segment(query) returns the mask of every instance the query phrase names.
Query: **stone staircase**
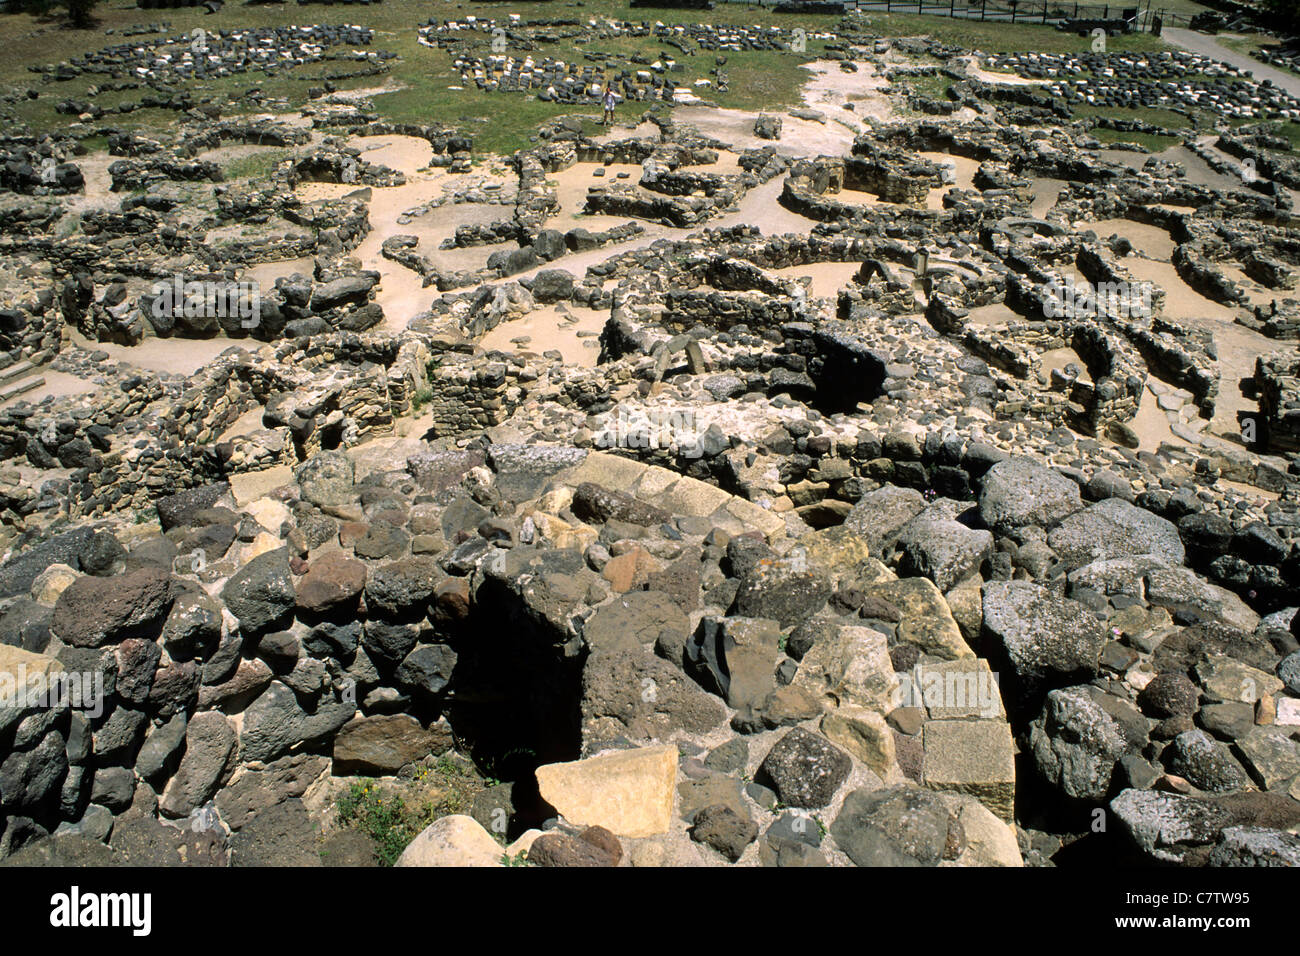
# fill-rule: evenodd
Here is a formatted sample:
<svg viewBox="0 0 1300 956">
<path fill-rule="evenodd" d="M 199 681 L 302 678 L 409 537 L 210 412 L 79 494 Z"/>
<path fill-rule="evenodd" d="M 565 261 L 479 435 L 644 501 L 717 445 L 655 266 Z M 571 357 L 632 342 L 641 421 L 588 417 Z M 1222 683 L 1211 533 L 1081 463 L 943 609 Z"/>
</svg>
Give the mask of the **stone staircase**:
<svg viewBox="0 0 1300 956">
<path fill-rule="evenodd" d="M 39 367 L 25 359 L 0 370 L 0 404 L 45 385 L 46 379 L 39 373 Z"/>
</svg>

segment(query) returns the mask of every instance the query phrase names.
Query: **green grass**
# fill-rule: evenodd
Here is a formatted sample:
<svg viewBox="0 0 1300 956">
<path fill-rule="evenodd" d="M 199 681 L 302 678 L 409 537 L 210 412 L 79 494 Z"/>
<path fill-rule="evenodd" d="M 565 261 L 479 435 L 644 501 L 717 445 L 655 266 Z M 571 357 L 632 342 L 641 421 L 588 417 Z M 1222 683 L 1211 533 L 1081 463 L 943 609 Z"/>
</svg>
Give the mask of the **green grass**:
<svg viewBox="0 0 1300 956">
<path fill-rule="evenodd" d="M 1091 38 L 1060 31 L 1050 26 L 1003 22 L 985 22 L 928 15 L 871 13 L 866 15 L 872 32 L 887 36 L 907 36 L 928 35 L 939 41 L 989 53 L 1035 52 L 1044 53 L 1088 52 L 1091 48 Z M 1109 52 L 1137 52 L 1169 49 L 1164 41 L 1144 33 L 1108 38 L 1107 47 Z"/>
<path fill-rule="evenodd" d="M 223 167 L 223 175 L 227 181 L 248 178 L 255 178 L 269 175 L 280 162 L 293 155 L 293 150 L 280 148 L 262 150 L 228 161 Z"/>
<path fill-rule="evenodd" d="M 1289 141 L 1293 151 L 1300 150 L 1300 122 L 1289 122 L 1282 124 L 1273 124 L 1268 127 L 1268 131 L 1273 134 L 1281 136 Z"/>
<path fill-rule="evenodd" d="M 1158 153 L 1178 144 L 1182 141 L 1177 137 L 1135 132 L 1126 132 L 1097 127 L 1090 132 L 1099 141 L 1103 143 L 1136 143 L 1151 153 Z"/>
<path fill-rule="evenodd" d="M 899 81 L 909 86 L 919 94 L 934 99 L 946 99 L 948 91 L 956 81 L 942 73 L 932 76 L 922 75 L 912 76 Z"/>
<path fill-rule="evenodd" d="M 390 88 L 371 97 L 377 111 L 397 122 L 448 123 L 474 136 L 476 152 L 508 153 L 527 145 L 540 123 L 560 114 L 597 118 L 598 105 L 564 106 L 513 93 L 484 93 L 473 88 L 449 89 L 462 84 L 448 53 L 419 45 L 415 28 L 428 20 L 462 17 L 469 13 L 503 19 L 516 12 L 525 18 L 610 17 L 639 22 L 694 23 L 706 17 L 710 22 L 801 27 L 811 33 L 834 28 L 840 19 L 830 15 L 778 14 L 736 3 L 723 3 L 706 15 L 687 10 L 633 9 L 618 0 L 558 1 L 544 5 L 514 2 L 485 6 L 436 0 L 391 0 L 361 8 L 345 5 L 228 5 L 218 15 L 206 16 L 199 7 L 143 12 L 130 0 L 105 0 L 96 9 L 97 24 L 94 30 L 69 30 L 53 20 L 22 14 L 0 15 L 0 37 L 10 55 L 0 61 L 0 87 L 36 88 L 40 97 L 10 105 L 2 110 L 13 120 L 43 131 L 69 127 L 77 118 L 55 114 L 54 105 L 65 98 L 84 99 L 95 77 L 47 83 L 26 67 L 56 63 L 122 41 L 120 35 L 106 36 L 102 30 L 161 20 L 169 22 L 172 35 L 250 25 L 277 26 L 316 23 L 358 23 L 376 30 L 372 49 L 396 52 L 387 74 L 334 81 L 339 90 Z M 929 34 L 942 41 L 991 52 L 1084 50 L 1088 40 L 1044 26 L 984 23 L 931 16 L 870 14 L 864 30 L 886 36 Z M 725 94 L 706 88 L 698 95 L 731 109 L 780 109 L 798 104 L 807 73 L 802 65 L 822 53 L 825 44 L 810 37 L 807 52 L 765 51 L 726 54 L 729 89 Z M 252 73 L 189 86 L 197 101 L 233 99 L 226 113 L 263 111 L 245 95 L 253 87 L 295 109 L 308 102 L 308 89 L 322 85 L 322 75 L 346 64 L 326 60 L 272 78 Z M 715 53 L 706 50 L 689 57 L 648 37 L 603 40 L 588 44 L 539 44 L 533 55 L 577 60 L 584 49 L 613 55 L 672 56 L 686 67 L 672 77 L 688 84 L 715 69 Z M 82 128 L 84 136 L 104 126 L 146 131 L 171 127 L 183 118 L 169 110 L 148 109 L 109 115 Z M 1163 41 L 1144 35 L 1111 39 L 1112 50 L 1160 49 Z M 107 91 L 94 99 L 101 106 L 137 101 L 150 90 Z M 635 121 L 652 103 L 624 103 L 617 110 L 619 121 Z"/>
<path fill-rule="evenodd" d="M 440 815 L 431 801 L 415 808 L 409 808 L 401 797 L 387 794 L 370 780 L 355 781 L 346 793 L 340 797 L 336 806 L 337 822 L 342 826 L 355 829 L 369 836 L 374 843 L 376 854 L 382 865 L 392 866 L 414 838 Z"/>
<path fill-rule="evenodd" d="M 1102 118 L 1135 120 L 1173 129 L 1186 128 L 1189 124 L 1188 117 L 1175 111 L 1157 108 L 1144 108 L 1114 109 L 1091 106 L 1074 107 L 1073 111 L 1076 118 Z"/>
</svg>

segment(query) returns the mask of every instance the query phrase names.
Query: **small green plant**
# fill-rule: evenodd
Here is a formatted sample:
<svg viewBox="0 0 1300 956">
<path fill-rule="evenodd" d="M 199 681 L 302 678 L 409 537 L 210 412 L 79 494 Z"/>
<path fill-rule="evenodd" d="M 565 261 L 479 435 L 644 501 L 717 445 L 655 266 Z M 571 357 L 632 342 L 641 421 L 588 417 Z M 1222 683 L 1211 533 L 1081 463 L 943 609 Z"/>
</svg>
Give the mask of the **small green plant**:
<svg viewBox="0 0 1300 956">
<path fill-rule="evenodd" d="M 382 865 L 392 866 L 412 840 L 430 823 L 439 816 L 439 808 L 428 802 L 416 808 L 409 808 L 401 797 L 384 793 L 373 780 L 364 779 L 352 783 L 348 791 L 339 798 L 336 808 L 338 824 L 364 832 L 374 841 L 376 853 Z"/>
<path fill-rule="evenodd" d="M 508 867 L 525 867 L 531 865 L 527 857 L 527 850 L 522 850 L 513 856 L 507 853 L 503 853 L 501 860 L 502 865 Z"/>
<path fill-rule="evenodd" d="M 425 387 L 418 390 L 413 394 L 411 402 L 412 414 L 418 414 L 433 400 L 433 389 L 429 387 Z"/>
</svg>

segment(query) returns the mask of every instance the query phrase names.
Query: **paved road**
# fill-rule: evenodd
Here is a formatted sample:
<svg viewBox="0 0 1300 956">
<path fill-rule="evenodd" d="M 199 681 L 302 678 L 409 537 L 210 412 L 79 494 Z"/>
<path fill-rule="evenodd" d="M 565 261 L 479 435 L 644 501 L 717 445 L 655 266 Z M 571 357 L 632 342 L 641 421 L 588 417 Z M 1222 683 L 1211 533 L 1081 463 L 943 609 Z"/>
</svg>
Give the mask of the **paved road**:
<svg viewBox="0 0 1300 956">
<path fill-rule="evenodd" d="M 1280 70 L 1256 60 L 1249 56 L 1229 49 L 1218 42 L 1215 37 L 1186 29 L 1166 27 L 1161 35 L 1172 43 L 1189 51 L 1209 56 L 1227 63 L 1238 68 L 1252 71 L 1256 80 L 1268 79 L 1294 96 L 1300 97 L 1300 75 Z"/>
</svg>

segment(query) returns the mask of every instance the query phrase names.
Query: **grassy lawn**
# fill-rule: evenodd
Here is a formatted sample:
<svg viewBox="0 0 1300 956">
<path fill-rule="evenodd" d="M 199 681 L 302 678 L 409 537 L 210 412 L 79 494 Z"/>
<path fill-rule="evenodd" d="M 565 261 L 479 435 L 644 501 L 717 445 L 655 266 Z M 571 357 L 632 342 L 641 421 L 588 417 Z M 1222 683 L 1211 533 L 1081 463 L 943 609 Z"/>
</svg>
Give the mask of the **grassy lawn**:
<svg viewBox="0 0 1300 956">
<path fill-rule="evenodd" d="M 868 14 L 871 30 L 886 36 L 906 36 L 929 35 L 940 41 L 988 53 L 1037 52 L 1042 53 L 1090 52 L 1092 39 L 1057 30 L 1052 26 L 985 22 L 926 15 Z M 1110 52 L 1152 51 L 1170 48 L 1164 41 L 1145 33 L 1109 38 L 1106 45 Z"/>
<path fill-rule="evenodd" d="M 0 14 L 0 38 L 12 54 L 0 61 L 0 88 L 34 88 L 40 95 L 0 107 L 0 115 L 43 131 L 67 127 L 78 118 L 57 113 L 54 106 L 64 99 L 89 101 L 93 76 L 53 82 L 29 71 L 28 66 L 54 64 L 122 41 L 121 28 L 165 21 L 174 35 L 258 25 L 360 24 L 376 30 L 371 49 L 394 51 L 389 73 L 334 81 L 337 89 L 367 89 L 378 112 L 396 122 L 449 123 L 473 135 L 477 151 L 507 153 L 526 145 L 540 123 L 560 114 L 599 115 L 597 105 L 565 106 L 514 93 L 485 93 L 464 85 L 447 52 L 419 45 L 415 28 L 423 22 L 474 15 L 504 19 L 514 12 L 525 18 L 618 18 L 636 22 L 695 23 L 704 18 L 715 23 L 801 27 L 810 33 L 807 52 L 761 51 L 725 54 L 729 88 L 724 94 L 705 86 L 697 94 L 724 107 L 752 110 L 797 106 L 807 73 L 801 66 L 825 51 L 815 32 L 833 29 L 840 19 L 831 15 L 777 14 L 737 3 L 720 3 L 713 12 L 631 9 L 624 0 L 559 1 L 543 5 L 509 2 L 487 6 L 443 1 L 390 0 L 367 7 L 293 4 L 248 6 L 229 4 L 214 16 L 198 8 L 140 11 L 131 0 L 104 0 L 96 7 L 97 29 L 69 30 L 56 19 L 20 14 Z M 1087 50 L 1089 40 L 1042 26 L 983 23 L 931 16 L 871 14 L 864 30 L 884 36 L 932 35 L 938 40 L 991 52 Z M 323 85 L 325 74 L 350 67 L 351 61 L 326 60 L 271 77 L 258 73 L 194 83 L 188 88 L 196 101 L 230 101 L 225 113 L 295 110 L 308 102 L 308 90 Z M 602 40 L 587 44 L 539 44 L 532 54 L 580 62 L 586 49 L 622 56 L 674 57 L 684 68 L 668 75 L 689 87 L 718 67 L 713 50 L 687 56 L 651 37 Z M 83 136 L 108 126 L 146 131 L 169 127 L 183 118 L 171 110 L 138 109 L 124 114 L 110 114 L 81 128 Z M 103 107 L 137 101 L 152 91 L 143 88 L 100 92 L 92 101 Z M 1161 49 L 1163 42 L 1144 35 L 1111 39 L 1111 50 Z M 652 104 L 629 103 L 619 106 L 620 119 L 634 119 Z M 487 34 L 475 41 L 487 52 Z"/>
<path fill-rule="evenodd" d="M 1178 145 L 1181 141 L 1178 137 L 1132 132 L 1127 132 L 1097 127 L 1090 132 L 1099 141 L 1103 143 L 1135 143 L 1152 153 L 1158 153 L 1172 146 Z"/>
<path fill-rule="evenodd" d="M 226 181 L 267 176 L 282 160 L 292 157 L 294 150 L 286 148 L 261 149 L 254 153 L 231 160 L 223 165 L 222 171 Z"/>
</svg>

